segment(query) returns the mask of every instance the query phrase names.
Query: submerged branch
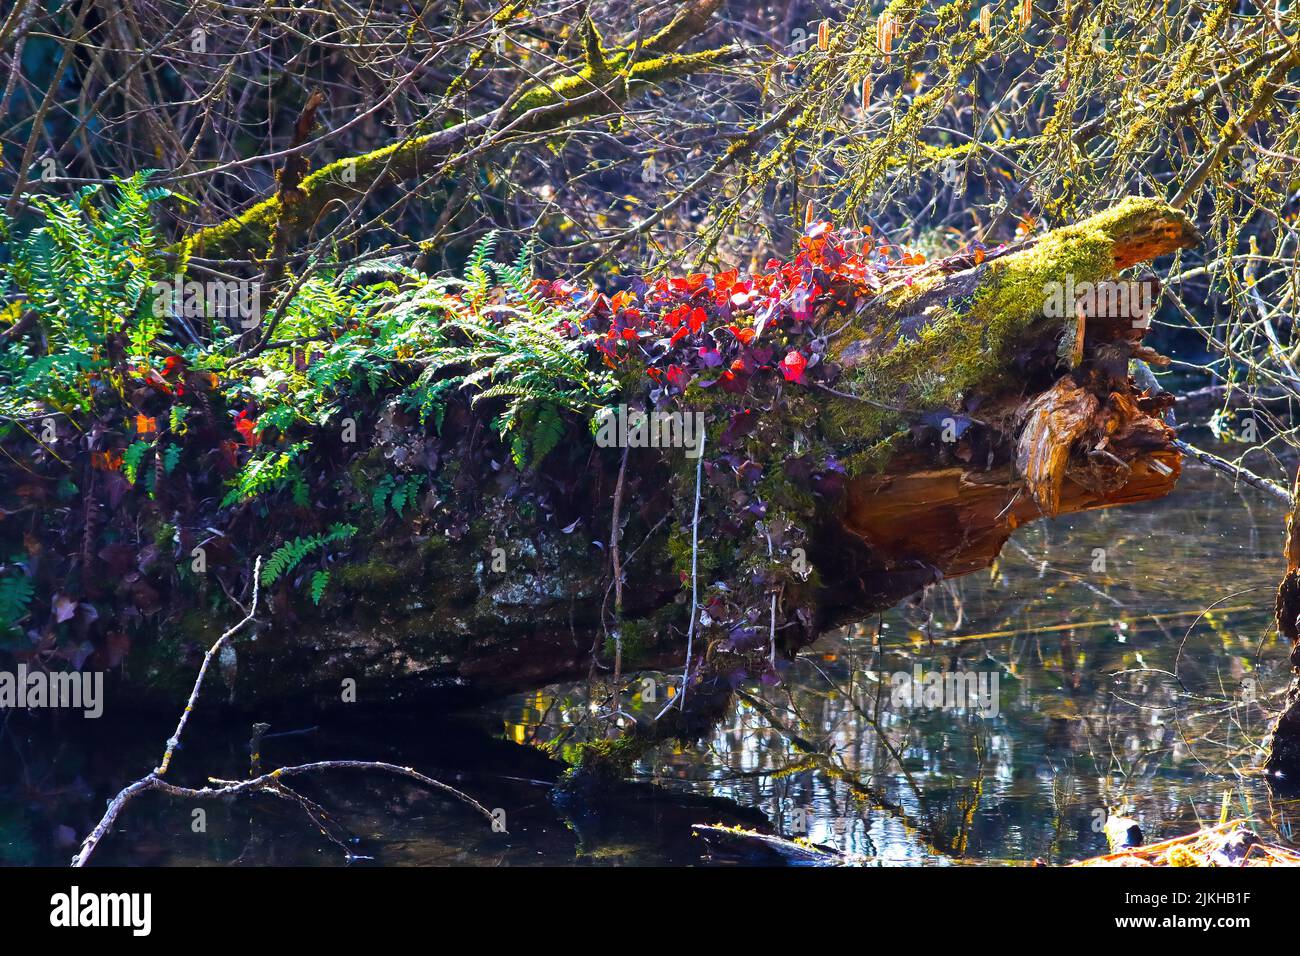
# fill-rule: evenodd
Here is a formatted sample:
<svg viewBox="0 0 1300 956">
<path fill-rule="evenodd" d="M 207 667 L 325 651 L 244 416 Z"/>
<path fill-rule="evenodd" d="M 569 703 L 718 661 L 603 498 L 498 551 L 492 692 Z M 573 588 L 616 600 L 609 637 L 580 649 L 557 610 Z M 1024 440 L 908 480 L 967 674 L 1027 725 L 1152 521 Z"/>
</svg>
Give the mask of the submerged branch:
<svg viewBox="0 0 1300 956">
<path fill-rule="evenodd" d="M 174 797 L 194 799 L 221 799 L 256 793 L 267 793 L 297 803 L 317 825 L 321 826 L 317 809 L 312 802 L 283 786 L 282 778 L 332 770 L 367 770 L 384 772 L 404 777 L 453 796 L 472 807 L 490 822 L 495 822 L 492 813 L 471 797 L 455 788 L 409 768 L 379 761 L 331 760 L 280 768 L 245 781 L 232 781 L 209 777 L 209 782 L 218 786 L 195 789 L 173 784 L 163 779 L 197 700 L 210 663 L 229 639 L 256 616 L 259 595 L 262 559 L 259 555 L 253 568 L 253 595 L 247 615 L 218 638 L 206 653 L 189 698 L 173 735 L 167 742 L 163 757 L 158 767 L 149 774 L 125 787 L 111 800 L 104 815 L 84 841 L 70 864 L 74 867 L 84 867 L 123 811 L 134 798 L 145 792 L 159 791 Z"/>
</svg>

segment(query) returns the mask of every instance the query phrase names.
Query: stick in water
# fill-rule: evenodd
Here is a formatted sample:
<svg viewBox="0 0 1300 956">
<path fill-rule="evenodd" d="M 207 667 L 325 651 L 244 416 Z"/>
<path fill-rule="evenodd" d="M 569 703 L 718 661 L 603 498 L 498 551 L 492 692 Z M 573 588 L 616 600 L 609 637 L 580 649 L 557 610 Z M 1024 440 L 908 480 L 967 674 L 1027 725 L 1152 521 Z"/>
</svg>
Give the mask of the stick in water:
<svg viewBox="0 0 1300 956">
<path fill-rule="evenodd" d="M 198 789 L 179 786 L 163 780 L 196 702 L 210 663 L 227 641 L 255 617 L 258 603 L 262 559 L 258 556 L 253 571 L 253 594 L 248 614 L 219 637 L 206 653 L 174 734 L 168 741 L 160 764 L 151 773 L 122 789 L 111 801 L 103 817 L 86 838 L 72 861 L 72 867 L 84 867 L 127 804 L 139 794 L 149 791 L 160 791 L 174 797 L 201 799 L 227 798 L 247 793 L 263 792 L 296 801 L 316 824 L 320 824 L 313 804 L 283 785 L 281 778 L 328 770 L 376 770 L 401 776 L 447 793 L 466 803 L 495 824 L 492 813 L 472 798 L 452 787 L 409 768 L 383 762 L 348 760 L 323 761 L 299 766 L 283 767 L 245 781 L 231 781 L 209 778 L 209 782 L 219 786 Z"/>
</svg>

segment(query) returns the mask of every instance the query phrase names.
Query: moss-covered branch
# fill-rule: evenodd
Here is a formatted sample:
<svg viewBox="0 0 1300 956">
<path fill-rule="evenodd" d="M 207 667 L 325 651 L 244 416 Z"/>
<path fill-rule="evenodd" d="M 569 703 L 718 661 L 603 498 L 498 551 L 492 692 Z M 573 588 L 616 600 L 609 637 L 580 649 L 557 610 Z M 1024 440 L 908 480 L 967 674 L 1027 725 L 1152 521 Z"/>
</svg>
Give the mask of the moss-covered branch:
<svg viewBox="0 0 1300 956">
<path fill-rule="evenodd" d="M 332 202 L 352 203 L 382 186 L 411 180 L 432 172 L 446 172 L 516 136 L 561 128 L 568 121 L 615 110 L 641 91 L 680 78 L 712 70 L 743 55 L 743 47 L 730 45 L 693 53 L 677 52 L 676 47 L 692 38 L 718 3 L 710 1 L 691 4 L 666 28 L 636 48 L 605 51 L 593 26 L 585 32 L 585 61 L 570 67 L 556 79 L 536 84 L 507 103 L 505 116 L 493 111 L 435 132 L 414 136 L 361 155 L 336 160 L 302 179 L 289 205 L 279 194 L 260 201 L 229 220 L 199 230 L 182 241 L 183 254 L 219 258 L 264 255 L 275 227 L 283 215 L 291 217 L 299 228 L 313 224 Z M 480 143 L 472 143 L 475 136 L 485 136 Z"/>
<path fill-rule="evenodd" d="M 998 388 L 1015 370 L 1014 355 L 1025 349 L 1034 326 L 1047 335 L 1061 335 L 1061 322 L 1043 328 L 1044 300 L 1051 285 L 1071 279 L 1078 287 L 1110 278 L 1120 269 L 1193 245 L 1200 238 L 1187 218 L 1159 200 L 1130 197 L 1097 215 L 1049 233 L 1035 241 L 956 272 L 941 267 L 916 276 L 875 300 L 831 345 L 830 355 L 847 369 L 845 388 L 866 403 L 829 402 L 831 415 L 845 419 L 845 428 L 864 439 L 881 437 L 904 417 L 896 409 L 905 408 L 910 412 L 959 408 L 965 396 Z"/>
</svg>

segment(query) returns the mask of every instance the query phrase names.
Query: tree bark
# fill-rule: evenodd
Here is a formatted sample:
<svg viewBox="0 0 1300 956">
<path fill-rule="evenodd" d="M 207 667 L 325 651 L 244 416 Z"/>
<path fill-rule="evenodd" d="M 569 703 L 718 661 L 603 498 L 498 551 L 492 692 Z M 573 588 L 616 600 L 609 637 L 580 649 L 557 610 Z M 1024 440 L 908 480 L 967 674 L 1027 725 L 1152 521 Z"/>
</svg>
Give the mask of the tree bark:
<svg viewBox="0 0 1300 956">
<path fill-rule="evenodd" d="M 1284 553 L 1286 572 L 1277 592 L 1275 604 L 1275 620 L 1278 631 L 1293 642 L 1291 654 L 1292 676 L 1284 701 L 1283 709 L 1274 725 L 1268 745 L 1269 755 L 1266 761 L 1265 770 L 1271 783 L 1285 790 L 1294 790 L 1300 787 L 1300 472 L 1298 470 L 1292 495 L 1292 510 L 1287 519 Z"/>
<path fill-rule="evenodd" d="M 905 289 L 887 291 L 855 315 L 827 315 L 827 327 L 852 326 L 832 350 L 846 368 L 873 367 L 905 375 L 892 351 L 901 343 L 931 342 L 926 332 L 945 330 L 921 356 L 930 368 L 960 354 L 975 364 L 961 410 L 910 405 L 905 428 L 883 458 L 849 467 L 845 482 L 799 517 L 809 529 L 809 559 L 818 572 L 811 619 L 781 618 L 779 651 L 790 656 L 827 628 L 884 608 L 936 581 L 988 567 L 1017 526 L 1043 517 L 1158 499 L 1175 487 L 1182 459 L 1160 414 L 1175 398 L 1142 391 L 1127 374 L 1128 358 L 1160 359 L 1139 343 L 1146 329 L 1105 312 L 1050 318 L 1042 314 L 1043 283 L 1066 280 L 1084 259 L 1103 266 L 1094 279 L 1197 242 L 1197 233 L 1182 215 L 1157 203 L 1137 200 L 977 263 L 951 260 L 924 272 Z M 358 701 L 455 705 L 607 672 L 612 666 L 610 576 L 603 541 L 622 457 L 620 449 L 593 449 L 572 504 L 579 528 L 534 527 L 507 550 L 505 571 L 493 570 L 494 540 L 471 528 L 458 539 L 408 532 L 363 543 L 363 560 L 337 567 L 324 614 L 300 608 L 297 624 L 262 628 L 254 640 L 240 640 L 220 671 L 229 704 L 265 715 L 280 707 L 341 705 L 346 680 L 355 681 Z M 689 611 L 680 573 L 673 566 L 670 529 L 626 502 L 631 517 L 622 535 L 622 562 L 637 584 L 624 590 L 622 624 L 623 671 L 681 669 Z M 729 697 L 726 654 L 711 645 L 702 655 L 693 708 L 664 722 L 665 733 L 689 735 L 706 727 Z M 139 702 L 161 699 L 170 705 L 192 671 L 166 640 L 144 666 L 132 662 L 123 682 Z M 850 423 L 877 410 L 870 399 L 830 389 L 817 393 L 818 419 Z M 667 467 L 652 449 L 631 453 L 627 472 L 648 478 Z M 1020 326 L 1001 325 L 1006 310 L 1028 308 L 1032 314 Z M 1083 335 L 1066 350 L 1059 344 L 1064 333 Z M 896 382 L 899 401 L 910 402 L 908 387 Z"/>
</svg>

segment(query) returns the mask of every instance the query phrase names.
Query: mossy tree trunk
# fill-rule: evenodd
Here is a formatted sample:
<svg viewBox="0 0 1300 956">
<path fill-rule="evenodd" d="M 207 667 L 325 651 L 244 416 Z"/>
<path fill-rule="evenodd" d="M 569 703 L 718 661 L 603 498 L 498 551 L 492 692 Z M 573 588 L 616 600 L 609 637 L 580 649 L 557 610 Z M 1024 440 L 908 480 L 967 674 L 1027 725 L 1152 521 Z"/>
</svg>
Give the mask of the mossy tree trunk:
<svg viewBox="0 0 1300 956">
<path fill-rule="evenodd" d="M 1052 283 L 1100 281 L 1129 266 L 1192 244 L 1199 238 L 1184 216 L 1154 201 L 1130 200 L 1096 217 L 978 262 L 947 262 L 846 316 L 829 311 L 823 327 L 840 330 L 828 352 L 845 367 L 844 388 L 789 390 L 786 400 L 798 427 L 832 449 L 846 467 L 843 483 L 805 501 L 809 575 L 806 595 L 783 606 L 773 629 L 775 650 L 788 658 L 827 628 L 889 605 L 939 580 L 987 567 L 1017 526 L 1044 516 L 1151 500 L 1173 489 L 1181 460 L 1160 414 L 1173 397 L 1142 392 L 1127 375 L 1129 358 L 1159 359 L 1140 343 L 1145 329 L 1112 314 L 1045 316 L 1045 289 Z M 359 701 L 424 701 L 446 706 L 612 671 L 613 648 L 608 530 L 622 452 L 593 446 L 568 460 L 562 518 L 531 524 L 501 496 L 454 534 L 422 534 L 420 523 L 357 545 L 364 558 L 339 566 L 322 609 L 277 607 L 276 624 L 239 643 L 222 670 L 229 703 L 264 713 L 278 706 L 337 706 L 346 680 L 355 681 Z M 657 520 L 645 490 L 663 486 L 683 463 L 656 449 L 636 449 L 626 459 L 643 499 L 630 498 L 622 538 L 626 575 L 620 632 L 624 676 L 640 669 L 678 670 L 683 662 L 690 590 L 680 522 Z M 701 638 L 689 708 L 662 722 L 660 733 L 689 736 L 703 731 L 728 700 L 735 662 L 724 641 Z M 134 656 L 126 677 L 144 699 L 172 700 L 193 671 L 176 643 L 204 646 L 203 626 L 158 643 L 145 662 Z M 699 564 L 718 576 L 727 573 L 709 554 L 726 542 L 703 541 Z"/>
</svg>

